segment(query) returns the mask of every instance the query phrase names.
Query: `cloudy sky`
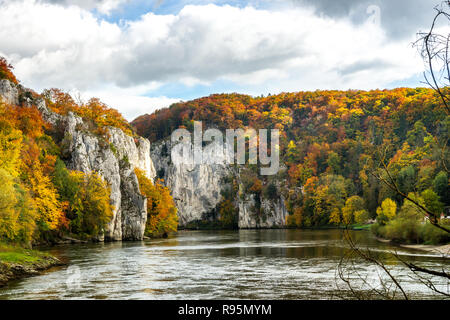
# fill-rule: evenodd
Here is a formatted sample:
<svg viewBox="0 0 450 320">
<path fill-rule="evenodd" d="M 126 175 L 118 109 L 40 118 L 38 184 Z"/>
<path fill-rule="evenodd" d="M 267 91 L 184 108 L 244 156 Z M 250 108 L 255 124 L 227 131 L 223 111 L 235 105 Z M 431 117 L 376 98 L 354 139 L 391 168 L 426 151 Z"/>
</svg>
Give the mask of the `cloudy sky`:
<svg viewBox="0 0 450 320">
<path fill-rule="evenodd" d="M 180 100 L 187 100 L 219 92 L 237 92 L 255 95 L 292 91 L 323 89 L 371 89 L 404 86 L 421 87 L 423 64 L 412 44 L 419 30 L 426 30 L 433 17 L 433 8 L 440 0 L 256 0 L 252 1 L 216 0 L 177 1 L 162 0 L 0 0 L 0 55 L 5 56 L 15 67 L 15 73 L 24 85 L 39 91 L 45 88 L 56 87 L 87 97 L 95 96 L 121 111 L 128 120 Z"/>
</svg>

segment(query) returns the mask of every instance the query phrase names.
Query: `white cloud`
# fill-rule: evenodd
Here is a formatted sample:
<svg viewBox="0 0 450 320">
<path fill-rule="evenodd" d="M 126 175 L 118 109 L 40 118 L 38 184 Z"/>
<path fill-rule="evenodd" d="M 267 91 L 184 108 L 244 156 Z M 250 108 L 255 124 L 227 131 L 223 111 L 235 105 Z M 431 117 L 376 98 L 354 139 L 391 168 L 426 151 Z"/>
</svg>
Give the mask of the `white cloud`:
<svg viewBox="0 0 450 320">
<path fill-rule="evenodd" d="M 104 14 L 109 15 L 112 11 L 116 9 L 128 1 L 126 0 L 104 0 L 100 1 L 97 1 L 97 3 L 95 5 L 98 11 Z"/>
<path fill-rule="evenodd" d="M 132 0 L 37 0 L 44 3 L 49 3 L 58 4 L 66 6 L 76 6 L 88 10 L 95 10 L 100 13 L 106 15 L 110 15 L 114 11 L 118 9 L 128 2 L 134 1 Z M 18 1 L 16 0 L 8 0 L 11 1 Z"/>
<path fill-rule="evenodd" d="M 364 89 L 382 87 L 394 81 L 408 78 L 421 71 L 422 63 L 410 44 L 413 39 L 390 41 L 381 27 L 369 22 L 356 26 L 347 18 L 332 18 L 317 15 L 313 10 L 300 7 L 267 11 L 250 7 L 241 8 L 211 5 L 187 5 L 176 15 L 145 14 L 140 19 L 119 25 L 101 20 L 88 11 L 76 6 L 64 6 L 27 0 L 9 2 L 0 0 L 0 53 L 11 59 L 17 74 L 24 84 L 39 90 L 46 87 L 59 87 L 93 93 L 121 111 L 129 118 L 140 112 L 150 112 L 140 106 L 149 107 L 172 101 L 163 97 L 156 100 L 142 96 L 155 92 L 158 87 L 168 83 L 203 84 L 221 80 L 233 81 L 253 94 L 332 88 L 340 89 L 355 88 Z M 114 9 L 110 1 L 102 1 L 106 13 Z"/>
</svg>

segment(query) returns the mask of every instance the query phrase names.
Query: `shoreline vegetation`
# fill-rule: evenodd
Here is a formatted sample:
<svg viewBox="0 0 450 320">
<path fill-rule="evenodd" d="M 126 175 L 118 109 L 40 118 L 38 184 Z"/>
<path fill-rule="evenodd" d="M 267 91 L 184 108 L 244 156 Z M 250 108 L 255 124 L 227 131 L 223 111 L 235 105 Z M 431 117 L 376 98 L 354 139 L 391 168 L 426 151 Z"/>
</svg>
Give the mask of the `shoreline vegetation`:
<svg viewBox="0 0 450 320">
<path fill-rule="evenodd" d="M 369 231 L 372 224 L 353 224 L 349 226 L 339 225 L 328 225 L 309 227 L 298 227 L 286 225 L 282 227 L 279 226 L 275 227 L 265 227 L 251 228 L 223 227 L 220 222 L 200 221 L 196 221 L 191 223 L 184 227 L 178 227 L 178 231 L 185 230 L 193 230 L 191 231 L 200 230 L 234 230 L 259 229 L 264 230 L 271 229 L 275 230 L 280 229 L 305 230 L 319 230 L 344 229 L 348 229 L 358 231 L 362 230 Z"/>
<path fill-rule="evenodd" d="M 411 244 L 399 243 L 393 240 L 389 239 L 384 239 L 376 236 L 376 240 L 380 242 L 388 244 L 397 246 L 408 249 L 412 249 L 427 252 L 436 254 L 441 255 L 445 258 L 450 258 L 450 243 L 438 245 L 420 244 Z"/>
<path fill-rule="evenodd" d="M 417 244 L 411 245 L 401 244 L 400 246 L 404 248 L 413 249 L 417 250 L 424 251 L 441 255 L 446 258 L 450 258 L 450 244 L 440 245 L 433 245 Z"/>
<path fill-rule="evenodd" d="M 7 286 L 9 282 L 31 276 L 39 275 L 42 272 L 51 268 L 52 267 L 65 265 L 65 263 L 50 254 L 33 249 L 25 249 L 23 247 L 5 244 L 0 244 L 0 287 Z"/>
</svg>

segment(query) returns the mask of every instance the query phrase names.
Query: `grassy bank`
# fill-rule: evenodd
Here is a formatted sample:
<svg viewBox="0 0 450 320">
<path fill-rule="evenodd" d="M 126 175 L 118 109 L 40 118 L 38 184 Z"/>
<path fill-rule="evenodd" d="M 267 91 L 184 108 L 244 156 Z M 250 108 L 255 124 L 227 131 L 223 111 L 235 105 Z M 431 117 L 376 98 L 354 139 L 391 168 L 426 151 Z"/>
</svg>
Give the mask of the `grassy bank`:
<svg viewBox="0 0 450 320">
<path fill-rule="evenodd" d="M 38 274 L 42 271 L 57 265 L 62 265 L 62 262 L 56 258 L 46 253 L 35 250 L 22 248 L 23 247 L 0 243 L 0 287 L 6 285 L 9 281 L 29 276 Z"/>
</svg>

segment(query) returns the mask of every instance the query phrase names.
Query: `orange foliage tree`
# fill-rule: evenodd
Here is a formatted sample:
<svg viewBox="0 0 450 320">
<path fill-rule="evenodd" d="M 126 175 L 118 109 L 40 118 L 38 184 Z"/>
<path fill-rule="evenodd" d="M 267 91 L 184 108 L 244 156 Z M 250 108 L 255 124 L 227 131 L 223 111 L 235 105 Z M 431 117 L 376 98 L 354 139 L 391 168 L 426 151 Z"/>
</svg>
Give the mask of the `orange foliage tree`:
<svg viewBox="0 0 450 320">
<path fill-rule="evenodd" d="M 160 181 L 154 184 L 147 178 L 142 170 L 135 168 L 135 172 L 138 178 L 141 192 L 147 199 L 147 222 L 145 234 L 154 237 L 163 236 L 177 231 L 178 221 L 177 210 L 169 189 L 163 186 Z"/>
<path fill-rule="evenodd" d="M 4 57 L 0 57 L 0 79 L 6 79 L 14 83 L 14 84 L 18 84 L 18 81 L 12 71 L 13 70 L 13 66 L 7 62 L 7 61 Z"/>
<path fill-rule="evenodd" d="M 97 133 L 102 135 L 107 133 L 107 127 L 116 127 L 124 131 L 127 135 L 134 136 L 134 133 L 131 126 L 117 110 L 109 107 L 97 98 L 92 98 L 86 103 L 80 102 L 76 102 L 70 94 L 59 89 L 52 88 L 44 90 L 43 95 L 49 108 L 53 111 L 60 114 L 65 115 L 69 112 L 73 112 L 83 118 L 92 121 L 97 128 Z"/>
</svg>

